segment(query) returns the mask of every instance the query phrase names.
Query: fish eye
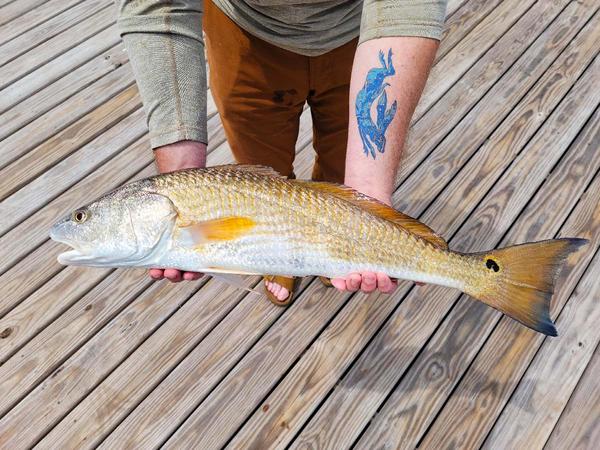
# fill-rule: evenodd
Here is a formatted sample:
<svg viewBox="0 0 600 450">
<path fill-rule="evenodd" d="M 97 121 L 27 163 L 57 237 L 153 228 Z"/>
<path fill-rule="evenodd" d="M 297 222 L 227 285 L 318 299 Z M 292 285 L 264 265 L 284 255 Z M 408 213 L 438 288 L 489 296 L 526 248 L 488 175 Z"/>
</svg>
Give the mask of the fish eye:
<svg viewBox="0 0 600 450">
<path fill-rule="evenodd" d="M 72 220 L 77 223 L 81 223 L 85 222 L 88 218 L 89 217 L 89 213 L 85 210 L 84 209 L 80 209 L 75 211 L 72 213 Z"/>
<path fill-rule="evenodd" d="M 497 262 L 491 258 L 486 260 L 486 267 L 489 269 L 495 271 L 493 272 L 497 272 L 501 269 L 500 268 Z"/>
</svg>

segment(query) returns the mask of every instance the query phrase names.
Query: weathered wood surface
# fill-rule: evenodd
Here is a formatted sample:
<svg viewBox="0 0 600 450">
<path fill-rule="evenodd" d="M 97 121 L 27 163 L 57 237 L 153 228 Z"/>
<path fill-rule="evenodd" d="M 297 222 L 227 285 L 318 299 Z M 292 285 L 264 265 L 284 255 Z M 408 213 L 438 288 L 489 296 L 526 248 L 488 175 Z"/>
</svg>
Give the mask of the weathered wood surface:
<svg viewBox="0 0 600 450">
<path fill-rule="evenodd" d="M 565 409 L 546 444 L 546 448 L 553 450 L 567 448 L 573 448 L 594 450 L 600 440 L 600 384 L 598 380 L 600 376 L 600 347 L 597 346 L 592 360 L 588 365 Z"/>
<path fill-rule="evenodd" d="M 61 267 L 55 260 L 61 246 L 48 240 L 47 229 L 57 216 L 123 182 L 154 173 L 139 97 L 114 22 L 114 4 L 106 0 L 0 0 L 0 289 L 0 448 L 81 448 L 254 448 L 281 447 L 434 448 L 447 447 L 594 448 L 598 440 L 598 333 L 588 322 L 597 315 L 600 232 L 600 129 L 599 5 L 594 1 L 449 0 L 445 34 L 427 88 L 415 114 L 405 156 L 393 198 L 396 206 L 432 225 L 461 252 L 558 236 L 577 235 L 591 239 L 587 248 L 569 259 L 552 307 L 562 337 L 548 340 L 453 290 L 404 283 L 393 296 L 338 293 L 307 277 L 295 303 L 286 310 L 275 308 L 263 299 L 209 278 L 178 285 L 151 282 L 142 271 Z M 209 165 L 233 161 L 214 102 L 209 95 Z M 309 177 L 313 160 L 309 109 L 302 114 L 294 171 L 301 178 Z M 258 277 L 247 277 L 247 286 L 257 286 Z"/>
</svg>

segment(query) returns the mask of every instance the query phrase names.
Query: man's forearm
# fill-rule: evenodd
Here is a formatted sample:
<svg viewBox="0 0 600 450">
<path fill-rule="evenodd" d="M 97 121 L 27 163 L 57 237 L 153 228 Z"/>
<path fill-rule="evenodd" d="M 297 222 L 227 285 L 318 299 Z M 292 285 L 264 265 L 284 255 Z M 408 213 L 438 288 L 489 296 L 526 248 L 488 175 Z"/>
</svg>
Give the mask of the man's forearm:
<svg viewBox="0 0 600 450">
<path fill-rule="evenodd" d="M 156 148 L 187 140 L 207 143 L 206 114 L 206 78 L 202 29 L 202 0 L 179 0 L 175 1 L 157 0 L 118 0 L 118 28 L 126 46 L 146 112 L 152 148 Z"/>
<path fill-rule="evenodd" d="M 422 92 L 438 46 L 438 40 L 418 37 L 387 37 L 366 41 L 358 46 L 353 67 L 350 88 L 350 111 L 345 183 L 366 194 L 390 204 L 395 180 L 411 118 Z"/>
</svg>

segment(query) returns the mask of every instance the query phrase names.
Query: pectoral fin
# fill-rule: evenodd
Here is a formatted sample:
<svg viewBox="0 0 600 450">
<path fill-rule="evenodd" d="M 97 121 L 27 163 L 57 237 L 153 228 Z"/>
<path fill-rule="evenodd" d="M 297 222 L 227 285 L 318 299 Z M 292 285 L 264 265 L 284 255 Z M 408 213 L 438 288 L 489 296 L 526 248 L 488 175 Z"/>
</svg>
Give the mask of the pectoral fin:
<svg viewBox="0 0 600 450">
<path fill-rule="evenodd" d="M 189 246 L 197 246 L 209 242 L 227 241 L 239 238 L 249 233 L 256 224 L 253 220 L 247 217 L 235 216 L 230 216 L 212 220 L 199 222 L 185 222 L 179 226 L 180 236 L 180 240 Z"/>
</svg>

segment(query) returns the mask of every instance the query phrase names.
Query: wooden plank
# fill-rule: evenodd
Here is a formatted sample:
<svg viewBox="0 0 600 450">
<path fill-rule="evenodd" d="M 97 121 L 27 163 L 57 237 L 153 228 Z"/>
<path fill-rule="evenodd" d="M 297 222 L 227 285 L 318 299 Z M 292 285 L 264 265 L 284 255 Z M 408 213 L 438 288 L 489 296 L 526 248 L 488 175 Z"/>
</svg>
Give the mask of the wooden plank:
<svg viewBox="0 0 600 450">
<path fill-rule="evenodd" d="M 488 15 L 493 11 L 502 0 L 471 0 L 461 5 L 453 15 L 446 19 L 444 30 L 436 56 L 436 60 L 440 60 L 468 34 Z"/>
<path fill-rule="evenodd" d="M 91 338 L 129 304 L 136 301 L 140 294 L 152 284 L 143 270 L 115 271 L 66 311 L 0 367 L 0 373 L 4 376 L 0 381 L 0 390 L 4 393 L 0 398 L 0 416 L 3 416 L 28 393 L 52 373 L 85 342 Z M 5 427 L 0 425 L 0 430 L 5 431 Z"/>
<path fill-rule="evenodd" d="M 0 156 L 0 167 L 4 167 L 21 157 L 32 149 L 75 122 L 82 116 L 86 114 L 133 84 L 133 77 L 128 64 L 116 69 L 89 86 L 74 95 L 66 101 L 50 110 L 17 131 L 2 141 L 4 150 Z"/>
<path fill-rule="evenodd" d="M 594 450 L 600 440 L 600 384 L 598 380 L 600 376 L 600 347 L 597 346 L 592 360 L 588 365 L 578 384 L 576 389 L 569 401 L 544 448 L 551 450 L 558 450 L 566 448 L 572 448 Z"/>
<path fill-rule="evenodd" d="M 95 376 L 105 375 L 122 361 L 180 308 L 188 312 L 193 311 L 195 315 L 186 317 L 193 322 L 199 332 L 204 328 L 209 329 L 216 319 L 209 314 L 205 316 L 202 312 L 202 305 L 216 316 L 225 312 L 228 298 L 221 296 L 213 300 L 216 289 L 211 290 L 211 296 L 205 296 L 203 301 L 188 301 L 193 294 L 205 283 L 206 279 L 188 283 L 172 284 L 166 281 L 155 283 L 149 281 L 144 271 L 136 271 L 139 280 L 150 287 L 136 296 L 118 315 L 95 333 L 86 346 L 78 350 L 57 369 L 0 420 L 0 444 L 6 448 L 28 448 L 49 431 L 38 423 L 59 418 L 63 409 L 80 400 L 79 393 L 94 388 Z M 68 311 L 57 320 L 65 326 L 73 328 L 71 324 L 64 322 L 68 315 L 73 321 L 90 320 L 90 316 L 103 315 L 102 306 L 103 298 L 98 298 L 93 303 L 86 301 L 77 303 L 73 311 Z M 18 360 L 10 359 L 0 370 L 19 376 L 26 369 Z M 62 347 L 44 347 L 36 348 L 36 357 L 51 351 L 50 359 L 56 360 L 56 354 L 63 358 L 69 354 L 61 351 Z M 118 397 L 122 393 L 107 386 L 102 392 L 103 397 Z M 16 399 L 15 391 L 11 390 L 6 400 Z M 187 339 L 194 339 L 194 333 L 188 333 Z M 122 295 L 129 297 L 128 292 L 120 290 Z M 105 286 L 107 291 L 112 291 L 114 287 Z M 90 373 L 90 366 L 99 371 Z M 129 276 L 135 271 L 126 271 Z M 61 330 L 64 339 L 67 334 Z M 225 291 L 222 285 L 218 289 Z M 181 313 L 176 316 L 181 320 Z M 101 353 L 102 359 L 96 358 Z M 180 339 L 187 338 L 181 334 Z M 3 406 L 9 402 L 2 401 Z"/>
<path fill-rule="evenodd" d="M 87 0 L 74 6 L 34 28 L 1 45 L 0 46 L 0 67 L 20 56 L 48 39 L 53 37 L 72 26 L 84 20 L 95 13 L 111 4 L 109 0 Z"/>
<path fill-rule="evenodd" d="M 129 373 L 130 369 L 118 369 L 105 383 L 117 383 L 121 384 L 118 390 L 132 393 L 112 401 L 106 415 L 98 417 L 98 402 L 106 401 L 102 394 L 104 383 L 58 425 L 42 443 L 50 442 L 54 445 L 62 446 L 56 442 L 65 443 L 84 442 L 88 445 L 95 445 L 105 435 L 105 430 L 117 425 L 135 404 L 147 395 L 149 386 L 163 378 L 162 370 L 168 370 L 170 364 L 177 364 L 178 352 L 188 353 L 189 348 L 177 350 L 177 346 L 190 343 L 181 342 L 177 337 L 181 330 L 179 325 L 173 325 L 173 328 L 164 328 L 162 336 L 172 335 L 174 340 L 172 347 L 166 345 L 165 339 L 159 338 L 164 345 L 163 350 L 169 355 L 169 359 L 161 358 L 161 370 L 147 369 L 147 377 L 144 383 L 138 383 L 138 378 L 123 377 L 122 373 Z M 246 348 L 253 343 L 260 334 L 261 330 L 268 326 L 283 311 L 272 307 L 269 303 L 251 298 L 247 301 L 258 302 L 260 306 L 244 306 L 227 318 L 225 324 L 219 325 L 220 331 L 211 334 L 210 342 L 196 350 L 203 355 L 214 350 L 214 338 L 219 342 L 219 347 L 228 358 L 222 357 L 218 366 L 192 364 L 196 370 L 210 370 L 209 374 L 204 375 L 199 379 L 206 381 L 208 376 L 216 382 L 220 376 L 220 372 L 237 361 Z M 311 133 L 310 114 L 306 109 L 301 118 L 301 125 L 297 150 L 301 151 Z M 225 143 L 209 155 L 209 165 L 231 162 L 231 155 Z M 131 362 L 140 368 L 155 363 L 155 355 L 144 348 L 140 353 L 139 359 L 135 359 Z M 242 342 L 238 341 L 240 334 L 231 337 L 231 323 L 238 323 L 238 332 L 242 326 L 249 328 L 241 334 L 249 340 Z M 72 426 L 71 417 L 76 417 L 77 427 Z M 199 356 L 200 360 L 209 359 L 214 362 L 213 357 Z M 44 419 L 39 419 L 47 422 L 51 416 L 44 415 Z M 226 342 L 231 346 L 230 351 L 226 351 Z M 259 322 L 248 323 L 251 317 Z M 307 172 L 310 167 L 303 167 L 302 171 Z M 203 383 L 202 388 L 206 389 L 207 385 Z M 184 387 L 177 381 L 177 386 Z M 246 318 L 240 322 L 240 317 Z M 156 350 L 160 347 L 152 346 Z M 261 313 L 256 312 L 257 307 Z"/>
<path fill-rule="evenodd" d="M 514 105 L 523 96 L 538 77 L 567 44 L 568 40 L 559 39 L 556 45 L 551 38 L 556 30 L 556 26 L 548 30 L 544 30 L 557 16 L 566 2 L 553 2 L 549 3 L 538 3 L 513 26 L 504 35 L 482 58 L 412 126 L 406 144 L 402 164 L 396 177 L 396 185 L 402 183 L 443 140 L 449 130 L 462 121 L 468 112 L 465 124 L 477 119 L 479 114 L 485 113 L 496 124 L 509 109 L 502 107 L 495 109 L 486 106 L 488 101 L 498 101 L 498 96 L 502 96 L 503 100 Z M 451 52 L 439 64 L 453 64 L 451 56 L 460 57 Z M 492 123 L 481 121 L 485 125 L 479 131 L 484 133 L 493 128 Z M 562 26 L 571 37 L 577 32 L 578 28 Z M 530 63 L 536 68 L 530 75 L 528 70 Z M 501 89 L 492 87 L 499 78 Z M 525 51 L 525 42 L 534 42 Z M 581 20 L 582 14 L 578 13 L 574 16 Z M 587 0 L 586 8 L 590 8 L 590 1 Z M 515 61 L 522 71 L 516 70 Z M 479 101 L 485 95 L 485 102 Z M 514 86 L 519 90 L 513 92 Z M 401 209 L 405 206 L 395 205 Z"/>
<path fill-rule="evenodd" d="M 530 9 L 535 0 L 520 1 L 516 0 L 504 0 L 446 55 L 441 59 L 450 58 L 452 64 L 436 65 L 431 69 L 426 86 L 414 114 L 418 117 L 432 105 L 434 99 L 438 98 L 445 92 L 468 71 L 470 67 L 480 59 L 512 25 L 516 23 L 524 13 Z M 546 4 L 544 8 L 552 9 Z"/>
<path fill-rule="evenodd" d="M 475 303 L 463 296 L 457 307 L 453 309 L 444 323 L 413 364 L 407 375 L 401 380 L 365 432 L 358 444 L 363 449 L 380 442 L 385 442 L 387 447 L 413 447 L 417 445 L 433 419 L 468 367 L 482 343 L 489 335 L 500 316 L 479 303 Z M 530 203 L 500 247 L 516 242 L 535 241 L 553 236 L 568 214 L 575 199 L 579 197 L 600 165 L 590 149 L 600 136 L 600 112 L 586 127 L 559 167 L 554 171 Z M 569 260 L 568 275 L 559 281 L 555 301 L 564 303 L 571 293 L 599 243 L 595 241 L 586 252 L 586 257 L 579 254 Z M 583 221 L 587 228 L 575 230 L 567 223 L 565 230 L 583 236 L 596 235 L 596 228 L 590 227 L 589 221 Z M 590 208 L 580 207 L 572 213 L 569 222 L 573 223 L 573 217 L 591 217 Z M 552 201 L 552 215 L 548 214 L 548 205 Z M 466 445 L 466 442 L 455 442 L 457 446 Z M 439 434 L 438 440 L 445 439 Z M 493 315 L 496 320 L 489 320 Z"/>
<path fill-rule="evenodd" d="M 458 9 L 462 7 L 468 0 L 448 0 L 446 4 L 446 19 L 448 19 L 452 17 Z"/>
<path fill-rule="evenodd" d="M 509 448 L 542 448 L 551 433 L 585 368 L 589 362 L 600 339 L 600 327 L 591 325 L 600 322 L 600 309 L 598 305 L 600 286 L 600 256 L 596 255 L 582 279 L 574 294 L 562 311 L 557 321 L 558 328 L 562 330 L 561 339 L 546 339 L 503 411 L 484 444 L 484 449 Z"/>
<path fill-rule="evenodd" d="M 108 50 L 118 44 L 119 38 L 116 27 L 112 26 L 102 31 L 65 52 L 59 55 L 27 74 L 20 74 L 21 78 L 13 80 L 12 84 L 0 90 L 0 113 L 4 113 L 12 106 L 62 77 L 99 54 Z M 25 59 L 30 58 L 38 62 L 40 57 L 44 58 L 45 52 L 44 44 L 37 47 L 21 57 Z M 32 62 L 26 60 L 25 64 L 32 69 Z M 16 61 L 4 67 L 11 67 Z M 50 51 L 54 52 L 57 48 L 51 48 Z M 1 73 L 5 68 L 0 68 Z M 14 71 L 19 69 L 10 69 Z"/>
<path fill-rule="evenodd" d="M 366 425 L 418 352 L 437 327 L 459 296 L 458 292 L 434 286 L 415 289 L 405 299 L 340 383 L 342 388 L 334 390 L 291 446 L 312 445 L 316 442 L 333 442 L 343 447 L 350 445 Z M 446 203 L 442 204 L 436 200 L 423 217 L 425 223 L 436 222 L 452 233 L 459 227 L 456 239 L 452 239 L 452 248 L 462 251 L 479 250 L 495 246 L 505 230 L 509 228 L 516 216 L 546 177 L 549 171 L 589 116 L 589 109 L 600 100 L 600 95 L 595 95 L 590 104 L 577 96 L 589 94 L 594 77 L 590 75 L 584 78 L 570 91 L 569 96 L 554 113 L 544 127 L 529 144 L 526 150 L 515 161 L 513 165 L 486 195 L 474 214 L 462 224 L 473 205 L 472 201 Z M 481 189 L 475 188 L 480 180 L 474 179 L 473 190 L 481 193 Z M 365 377 L 366 372 L 378 374 L 373 377 Z M 463 174 L 468 177 L 470 168 L 466 167 Z M 527 175 L 528 183 L 519 183 Z M 557 135 L 562 132 L 559 142 Z M 552 149 L 547 148 L 552 142 Z"/>
<path fill-rule="evenodd" d="M 182 359 L 199 344 L 214 327 L 235 307 L 256 318 L 259 325 L 277 314 L 268 304 L 267 299 L 251 295 L 244 299 L 248 292 L 225 285 L 221 282 L 211 280 L 176 312 L 129 357 L 113 371 L 128 350 L 137 343 L 136 336 L 129 336 L 126 342 L 115 339 L 113 330 L 108 327 L 95 336 L 90 343 L 61 365 L 62 369 L 59 376 L 45 382 L 9 413 L 10 428 L 17 434 L 19 430 L 33 428 L 27 423 L 34 423 L 36 431 L 28 436 L 28 443 L 47 432 L 50 425 L 62 418 L 62 411 L 76 406 L 76 410 L 70 413 L 38 444 L 39 448 L 88 448 L 95 445 L 91 437 L 104 435 L 110 428 L 105 425 L 124 407 L 130 409 L 134 407 L 138 398 L 143 398 L 172 369 L 172 365 Z M 163 286 L 171 298 L 171 303 L 160 298 L 161 308 L 173 309 L 173 302 L 183 295 L 169 292 L 174 289 Z M 106 358 L 89 359 L 90 345 L 103 350 Z M 81 415 L 97 418 L 82 425 L 78 422 Z M 247 278 L 245 285 L 251 287 L 259 281 L 258 277 Z M 31 407 L 35 404 L 42 405 L 43 411 L 31 413 Z M 119 393 L 118 397 L 107 402 L 107 392 Z M 101 379 L 109 374 L 99 387 L 95 386 L 97 378 Z M 144 324 L 140 323 L 137 312 L 135 319 L 141 331 Z M 60 397 L 61 405 L 56 407 L 53 400 Z M 94 389 L 82 402 L 77 404 L 85 394 Z M 150 308 L 157 308 L 148 301 Z M 68 391 L 63 386 L 72 386 Z M 79 367 L 87 367 L 82 372 Z M 118 447 L 123 448 L 124 441 Z M 117 347 L 116 351 L 108 350 Z"/>
<path fill-rule="evenodd" d="M 0 23 L 0 43 L 6 42 L 40 25 L 81 2 L 83 0 L 50 0 L 10 21 L 6 22 L 4 16 Z"/>
<path fill-rule="evenodd" d="M 0 200 L 9 196 L 56 163 L 67 157 L 79 148 L 93 140 L 141 107 L 136 86 L 132 85 L 106 102 L 85 115 L 63 130 L 42 143 L 11 164 L 0 170 L 0 177 L 3 181 L 0 187 Z"/>
<path fill-rule="evenodd" d="M 3 217 L 0 218 L 0 233 L 4 233 L 31 215 L 46 203 L 50 201 L 85 175 L 89 173 L 147 132 L 143 119 L 143 111 L 137 110 L 113 126 L 114 130 L 110 133 L 101 134 L 76 152 L 70 155 L 49 169 L 16 192 L 3 200 L 2 205 Z M 113 134 L 118 136 L 118 139 L 112 139 Z"/>
<path fill-rule="evenodd" d="M 122 46 L 118 45 L 95 57 L 86 63 L 38 91 L 27 96 L 25 91 L 19 98 L 21 100 L 0 116 L 0 140 L 17 131 L 75 94 L 126 63 L 128 61 L 127 55 Z"/>
<path fill-rule="evenodd" d="M 541 121 L 548 115 L 541 112 L 548 106 L 539 97 L 539 92 L 547 92 L 549 97 L 558 95 L 556 103 L 561 94 L 556 89 L 556 75 L 565 69 L 559 65 L 558 70 L 549 73 L 545 82 L 537 85 L 528 100 L 521 105 L 506 123 L 508 131 L 492 137 L 490 140 L 462 172 L 468 176 L 457 176 L 446 191 L 451 198 L 439 197 L 428 212 L 428 216 L 442 217 L 438 225 L 446 227 L 444 222 L 452 220 L 457 227 L 464 219 L 464 215 L 457 221 L 453 221 L 450 211 L 442 210 L 436 214 L 434 205 L 445 205 L 445 209 L 456 208 L 456 197 L 468 205 L 476 205 L 480 199 L 472 197 L 471 190 L 476 191 L 480 196 L 490 188 L 512 158 L 511 153 L 525 145 L 537 127 L 536 123 L 521 121 L 522 117 L 538 114 Z M 310 398 L 317 402 L 327 391 L 327 383 L 312 373 L 310 375 L 298 369 L 299 373 L 278 386 L 274 394 L 264 402 L 276 406 L 271 408 L 268 414 L 258 410 L 232 442 L 232 447 L 243 447 L 251 445 L 263 445 L 284 444 L 288 442 L 280 435 L 285 434 L 288 441 L 294 434 L 295 428 L 293 424 L 297 421 L 301 424 L 299 408 L 308 408 Z M 343 373 L 343 368 L 339 369 L 326 364 L 321 361 L 318 366 L 323 374 L 334 374 L 329 381 L 329 387 L 336 381 L 335 373 Z M 310 389 L 303 387 L 302 395 L 296 395 L 302 379 L 311 379 Z M 386 431 L 390 434 L 403 432 L 403 439 L 410 432 L 403 428 L 391 427 Z M 399 195 L 406 195 L 410 199 L 417 191 L 405 189 L 403 185 Z M 381 435 L 385 436 L 382 429 L 374 434 L 374 441 L 368 444 L 373 447 Z M 286 421 L 291 430 L 282 430 L 277 425 L 282 420 Z M 524 123 L 532 127 L 529 134 L 518 128 Z M 566 79 L 562 90 L 566 92 L 573 81 Z M 479 180 L 486 180 L 485 184 L 473 189 L 473 183 Z M 413 215 L 419 214 L 427 203 L 423 203 L 420 210 L 416 209 L 412 211 Z M 497 154 L 502 154 L 505 164 L 499 164 Z M 416 423 L 411 420 L 411 431 L 416 432 Z M 415 445 L 417 440 L 405 442 L 407 446 Z M 355 332 L 352 326 L 348 325 L 347 329 L 351 334 Z M 338 365 L 342 360 L 338 357 L 332 360 Z M 596 166 L 592 165 L 589 168 L 593 176 Z M 294 421 L 290 424 L 286 417 L 294 417 Z M 380 385 L 373 390 L 380 391 L 384 388 Z M 448 343 L 456 341 L 445 336 Z M 432 170 L 437 170 L 435 166 L 425 166 Z M 585 177 L 579 181 L 585 186 Z M 401 394 L 410 397 L 409 391 Z M 452 152 L 447 152 L 448 158 L 452 157 Z M 515 139 L 514 134 L 519 134 L 519 140 Z M 381 376 L 388 372 L 378 371 Z M 312 410 L 307 410 L 304 414 L 310 414 Z M 458 352 L 456 357 L 461 357 L 462 353 Z M 314 382 L 315 378 L 320 379 L 319 383 Z M 325 343 L 321 343 L 321 353 Z M 400 417 L 392 416 L 400 422 Z M 263 431 L 266 436 L 260 436 Z M 417 390 L 414 395 L 422 391 Z M 331 332 L 336 336 L 340 334 Z"/>
<path fill-rule="evenodd" d="M 517 326 L 509 320 L 503 319 L 481 351 L 432 426 L 425 438 L 424 444 L 435 443 L 445 434 L 445 442 L 450 441 L 472 445 L 481 445 L 526 368 L 543 338 Z M 595 202 L 585 206 L 597 212 L 588 224 L 583 225 L 593 230 L 600 218 L 597 213 L 598 207 Z M 574 227 L 568 231 L 576 234 L 585 229 L 580 224 L 578 228 Z M 477 398 L 473 397 L 472 392 L 478 392 Z M 594 190 L 600 181 L 596 180 Z"/>
<path fill-rule="evenodd" d="M 87 46 L 86 41 L 100 41 L 104 43 L 104 50 L 114 46 L 118 41 L 119 37 L 115 26 L 110 26 L 114 21 L 115 11 L 111 8 L 105 8 L 84 21 L 49 39 L 25 54 L 15 59 L 9 64 L 0 67 L 0 89 L 4 89 L 12 83 L 44 65 L 55 66 L 57 60 L 65 61 L 68 56 L 73 56 Z M 84 61 L 90 57 L 83 59 L 87 54 L 72 59 L 76 61 Z M 64 69 L 62 73 L 66 73 L 76 65 Z M 109 39 L 106 35 L 107 31 L 111 34 Z M 4 109 L 0 106 L 0 111 Z M 50 73 L 45 75 L 49 77 Z"/>
<path fill-rule="evenodd" d="M 5 1 L 0 9 L 0 26 L 11 21 L 20 16 L 24 15 L 28 12 L 49 0 L 21 0 Z"/>
</svg>

